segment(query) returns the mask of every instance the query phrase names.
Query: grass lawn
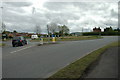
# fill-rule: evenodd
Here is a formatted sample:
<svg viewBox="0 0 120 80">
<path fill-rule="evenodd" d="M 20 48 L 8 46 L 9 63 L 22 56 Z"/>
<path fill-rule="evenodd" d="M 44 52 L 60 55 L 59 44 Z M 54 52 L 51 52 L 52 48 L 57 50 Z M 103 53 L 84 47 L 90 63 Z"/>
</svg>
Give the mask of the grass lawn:
<svg viewBox="0 0 120 80">
<path fill-rule="evenodd" d="M 95 39 L 99 39 L 103 37 L 99 36 L 77 36 L 79 37 L 75 36 L 69 36 L 65 37 L 62 37 L 56 38 L 56 41 L 69 41 L 82 40 L 86 40 Z M 43 38 L 44 42 L 47 42 L 48 40 L 48 38 Z M 30 40 L 33 41 L 40 41 L 40 39 L 36 39 L 34 40 Z M 52 38 L 50 38 L 50 41 L 52 41 Z"/>
<path fill-rule="evenodd" d="M 76 79 L 81 77 L 82 75 L 85 71 L 90 65 L 91 64 L 98 59 L 98 56 L 99 58 L 101 54 L 107 49 L 111 47 L 118 46 L 120 46 L 120 44 L 117 43 L 120 43 L 120 41 L 118 42 L 114 42 L 99 49 L 92 52 L 78 60 L 65 67 L 54 74 L 47 79 L 47 80 L 59 78 L 76 78 Z"/>
<path fill-rule="evenodd" d="M 0 47 L 3 46 L 5 46 L 5 44 L 1 43 L 0 42 Z"/>
<path fill-rule="evenodd" d="M 3 41 L 9 41 L 13 39 L 9 39 L 9 38 L 5 40 L 0 40 Z"/>
</svg>

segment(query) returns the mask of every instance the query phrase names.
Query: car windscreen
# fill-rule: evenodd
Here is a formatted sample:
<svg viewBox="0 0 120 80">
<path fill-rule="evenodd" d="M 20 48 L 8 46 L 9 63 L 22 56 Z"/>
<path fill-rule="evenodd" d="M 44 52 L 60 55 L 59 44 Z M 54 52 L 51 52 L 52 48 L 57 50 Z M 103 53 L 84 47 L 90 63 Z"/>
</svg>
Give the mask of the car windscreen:
<svg viewBox="0 0 120 80">
<path fill-rule="evenodd" d="M 20 40 L 20 37 L 13 37 L 13 40 Z"/>
</svg>

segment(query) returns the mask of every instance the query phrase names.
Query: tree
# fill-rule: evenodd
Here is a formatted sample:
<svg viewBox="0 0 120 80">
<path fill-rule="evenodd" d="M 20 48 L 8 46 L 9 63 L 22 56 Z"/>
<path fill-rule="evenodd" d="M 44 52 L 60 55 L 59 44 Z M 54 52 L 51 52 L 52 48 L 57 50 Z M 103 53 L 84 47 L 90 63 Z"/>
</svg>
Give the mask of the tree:
<svg viewBox="0 0 120 80">
<path fill-rule="evenodd" d="M 35 29 L 36 34 L 40 34 L 41 32 L 41 27 L 37 25 L 36 24 Z"/>
<path fill-rule="evenodd" d="M 113 30 L 111 26 L 106 28 L 105 27 L 104 32 L 113 32 Z"/>
<path fill-rule="evenodd" d="M 63 25 L 63 29 L 62 27 L 63 31 L 63 33 L 69 33 L 69 28 L 67 26 Z"/>
<path fill-rule="evenodd" d="M 16 36 L 17 35 L 17 31 L 15 29 L 13 32 L 13 36 Z"/>
<path fill-rule="evenodd" d="M 65 25 L 61 26 L 59 26 L 60 30 L 59 28 L 60 31 L 59 32 L 61 36 L 64 36 L 65 34 L 69 34 L 69 28 Z"/>
<path fill-rule="evenodd" d="M 56 34 L 55 33 L 58 27 L 56 23 L 52 22 L 49 24 L 49 29 L 52 34 Z"/>
<path fill-rule="evenodd" d="M 15 31 L 14 29 L 13 33 L 17 33 L 16 29 Z"/>
<path fill-rule="evenodd" d="M 54 34 L 58 37 L 59 37 L 59 32 L 55 32 Z"/>
<path fill-rule="evenodd" d="M 116 28 L 118 29 L 114 29 L 114 31 L 120 32 L 120 28 Z"/>
</svg>

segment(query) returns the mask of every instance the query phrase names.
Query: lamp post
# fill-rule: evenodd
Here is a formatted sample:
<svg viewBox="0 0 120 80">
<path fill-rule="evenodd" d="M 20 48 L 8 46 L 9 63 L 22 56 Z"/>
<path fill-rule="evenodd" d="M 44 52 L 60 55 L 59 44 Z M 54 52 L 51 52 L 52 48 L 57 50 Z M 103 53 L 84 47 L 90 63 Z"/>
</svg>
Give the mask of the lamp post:
<svg viewBox="0 0 120 80">
<path fill-rule="evenodd" d="M 6 31 L 6 26 L 3 22 L 3 20 L 1 17 L 1 20 L 2 26 L 1 24 L 2 28 L 1 32 L 3 33 L 4 31 L 5 33 L 3 34 L 1 35 L 3 36 L 3 40 L 6 40 L 7 36 L 6 32 L 5 31 Z M 3 8 L 3 6 L 0 7 L 1 9 L 1 14 L 2 12 L 3 13 Z M 3 16 L 4 15 L 2 13 L 2 16 L 3 18 Z"/>
<path fill-rule="evenodd" d="M 5 29 L 5 26 L 3 22 L 3 18 L 2 20 L 3 14 L 2 15 L 3 11 L 3 7 L 1 5 L 0 9 L 1 7 L 1 22 L 2 26 L 1 24 L 2 29 L 1 31 L 2 33 Z"/>
</svg>

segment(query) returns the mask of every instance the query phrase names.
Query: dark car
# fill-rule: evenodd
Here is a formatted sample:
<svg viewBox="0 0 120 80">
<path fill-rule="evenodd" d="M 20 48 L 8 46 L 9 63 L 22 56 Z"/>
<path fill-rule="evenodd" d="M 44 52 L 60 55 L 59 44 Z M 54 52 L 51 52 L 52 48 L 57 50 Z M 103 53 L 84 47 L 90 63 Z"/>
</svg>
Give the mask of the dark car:
<svg viewBox="0 0 120 80">
<path fill-rule="evenodd" d="M 22 36 L 15 36 L 17 37 L 13 37 L 12 44 L 13 47 L 26 45 L 27 44 L 27 40 Z"/>
</svg>

